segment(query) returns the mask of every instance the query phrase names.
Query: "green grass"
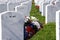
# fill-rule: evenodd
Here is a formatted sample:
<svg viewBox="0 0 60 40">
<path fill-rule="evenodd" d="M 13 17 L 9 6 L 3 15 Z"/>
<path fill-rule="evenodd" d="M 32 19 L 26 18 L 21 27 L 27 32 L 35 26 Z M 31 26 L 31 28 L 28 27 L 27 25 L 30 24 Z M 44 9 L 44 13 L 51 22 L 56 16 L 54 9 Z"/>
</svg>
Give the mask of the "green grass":
<svg viewBox="0 0 60 40">
<path fill-rule="evenodd" d="M 41 16 L 41 14 L 37 8 L 36 8 L 34 4 L 32 4 L 31 15 L 32 16 L 33 16 L 39 19 L 40 22 L 44 24 L 45 22 L 45 17 L 43 16 Z"/>
<path fill-rule="evenodd" d="M 41 16 L 41 14 L 37 8 L 36 8 L 34 4 L 32 4 L 31 14 L 29 15 L 34 16 L 39 19 L 39 20 L 43 25 L 44 23 L 44 27 L 40 30 L 30 39 L 28 40 L 56 40 L 56 30 L 55 32 L 56 28 L 55 23 L 51 23 L 45 24 L 45 17 L 43 16 Z"/>
</svg>

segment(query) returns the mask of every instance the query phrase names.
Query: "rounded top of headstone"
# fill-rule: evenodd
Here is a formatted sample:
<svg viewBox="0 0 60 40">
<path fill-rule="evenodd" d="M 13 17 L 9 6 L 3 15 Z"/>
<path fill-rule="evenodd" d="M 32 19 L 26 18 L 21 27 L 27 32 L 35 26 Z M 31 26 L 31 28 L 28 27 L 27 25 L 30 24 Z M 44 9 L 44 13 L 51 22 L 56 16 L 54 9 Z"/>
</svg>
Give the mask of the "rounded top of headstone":
<svg viewBox="0 0 60 40">
<path fill-rule="evenodd" d="M 11 23 L 15 23 L 21 21 L 23 21 L 24 17 L 21 13 L 13 12 L 7 12 L 7 13 L 2 15 L 2 19 L 6 24 L 6 22 Z"/>
</svg>

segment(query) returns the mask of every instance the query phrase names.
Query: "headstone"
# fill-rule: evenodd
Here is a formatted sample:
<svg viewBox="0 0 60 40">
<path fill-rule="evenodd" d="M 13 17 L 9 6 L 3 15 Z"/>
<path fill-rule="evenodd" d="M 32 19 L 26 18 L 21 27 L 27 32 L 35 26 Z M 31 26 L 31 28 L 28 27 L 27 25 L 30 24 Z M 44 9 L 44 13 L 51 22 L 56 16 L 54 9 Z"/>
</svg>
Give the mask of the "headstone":
<svg viewBox="0 0 60 40">
<path fill-rule="evenodd" d="M 49 5 L 51 4 L 47 5 L 45 11 L 46 9 L 45 21 L 47 23 L 51 22 L 55 22 L 55 20 L 57 8 L 55 5 Z"/>
<path fill-rule="evenodd" d="M 39 5 L 39 11 L 42 12 L 43 10 L 43 4 L 45 4 L 45 5 L 49 3 L 51 0 L 43 0 L 39 2 L 40 7 Z"/>
<path fill-rule="evenodd" d="M 23 12 L 24 16 L 30 16 L 31 7 L 32 5 L 32 1 L 29 1 L 22 3 L 22 5 L 17 6 L 14 8 L 18 10 L 15 11 L 19 12 Z"/>
<path fill-rule="evenodd" d="M 15 7 L 21 4 L 20 2 L 16 2 L 14 3 L 10 2 L 9 4 L 8 2 L 8 11 L 15 11 Z"/>
<path fill-rule="evenodd" d="M 20 12 L 18 13 L 23 12 L 24 17 L 25 16 L 29 16 L 28 9 L 27 11 L 27 6 L 22 6 L 24 5 L 20 6 L 15 8 L 17 12 Z"/>
<path fill-rule="evenodd" d="M 42 6 L 42 14 L 41 12 L 42 16 L 45 16 L 45 9 L 46 5 L 50 4 L 48 3 L 43 3 Z"/>
<path fill-rule="evenodd" d="M 56 12 L 56 34 L 57 36 L 56 35 L 57 38 L 55 39 L 60 40 L 60 10 L 59 10 L 57 11 Z"/>
<path fill-rule="evenodd" d="M 45 16 L 45 9 L 46 5 L 51 4 L 49 3 L 53 0 L 45 0 L 42 4 L 42 16 Z"/>
<path fill-rule="evenodd" d="M 21 13 L 15 12 L 5 12 L 1 14 L 0 15 L 1 15 L 1 19 L 0 20 L 2 20 L 2 40 L 24 40 L 24 17 Z"/>
<path fill-rule="evenodd" d="M 29 15 L 28 15 L 29 17 L 32 5 L 32 0 L 30 0 L 21 4 L 24 5 L 28 8 L 26 8 Z"/>
<path fill-rule="evenodd" d="M 58 1 L 55 2 L 58 10 L 60 10 L 60 1 L 56 0 Z"/>
<path fill-rule="evenodd" d="M 44 0 L 40 6 L 39 9 L 43 17 L 44 15 L 45 17 L 45 9 L 46 5 L 51 4 L 49 3 L 56 0 Z"/>
<path fill-rule="evenodd" d="M 0 0 L 0 13 L 6 11 L 7 11 L 7 0 Z"/>
<path fill-rule="evenodd" d="M 3 4 L 0 4 L 0 13 L 5 12 L 3 11 L 7 11 L 7 3 Z"/>
</svg>

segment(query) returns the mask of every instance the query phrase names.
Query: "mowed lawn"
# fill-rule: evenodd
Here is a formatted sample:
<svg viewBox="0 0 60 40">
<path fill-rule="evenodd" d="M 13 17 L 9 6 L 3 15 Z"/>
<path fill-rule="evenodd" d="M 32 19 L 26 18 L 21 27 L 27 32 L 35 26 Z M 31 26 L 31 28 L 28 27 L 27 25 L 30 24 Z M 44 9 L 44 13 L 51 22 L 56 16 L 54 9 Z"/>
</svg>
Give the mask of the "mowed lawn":
<svg viewBox="0 0 60 40">
<path fill-rule="evenodd" d="M 40 10 L 36 8 L 34 4 L 32 4 L 32 7 L 30 15 L 33 16 L 34 16 L 39 19 L 39 20 L 43 25 L 44 27 L 40 30 L 30 39 L 28 40 L 56 40 L 56 27 L 55 23 L 51 23 L 45 24 L 45 17 L 40 15 L 42 14 L 38 11 Z"/>
</svg>

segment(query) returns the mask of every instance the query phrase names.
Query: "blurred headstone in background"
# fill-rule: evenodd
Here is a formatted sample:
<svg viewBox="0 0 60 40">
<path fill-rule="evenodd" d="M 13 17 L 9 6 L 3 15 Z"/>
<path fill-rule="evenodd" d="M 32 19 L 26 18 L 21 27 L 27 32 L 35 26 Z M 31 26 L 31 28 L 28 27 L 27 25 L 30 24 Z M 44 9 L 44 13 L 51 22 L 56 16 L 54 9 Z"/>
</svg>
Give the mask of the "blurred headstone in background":
<svg viewBox="0 0 60 40">
<path fill-rule="evenodd" d="M 7 1 L 9 0 L 0 0 L 0 13 L 6 11 L 7 11 Z"/>
<path fill-rule="evenodd" d="M 32 4 L 32 0 L 29 1 L 22 3 L 23 4 L 15 7 L 15 8 L 17 12 L 23 12 L 24 14 L 24 16 L 30 16 L 30 13 Z"/>
<path fill-rule="evenodd" d="M 8 11 L 15 11 L 15 7 L 21 4 L 20 2 L 14 2 L 16 3 L 9 2 L 8 5 Z"/>
<path fill-rule="evenodd" d="M 49 5 L 51 4 L 47 5 L 45 11 L 46 9 L 46 13 L 45 18 L 46 16 L 45 21 L 46 23 L 51 22 L 55 22 L 55 20 L 57 8 L 55 5 Z"/>
</svg>

